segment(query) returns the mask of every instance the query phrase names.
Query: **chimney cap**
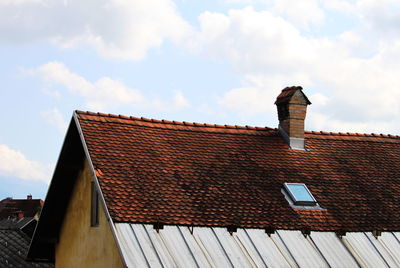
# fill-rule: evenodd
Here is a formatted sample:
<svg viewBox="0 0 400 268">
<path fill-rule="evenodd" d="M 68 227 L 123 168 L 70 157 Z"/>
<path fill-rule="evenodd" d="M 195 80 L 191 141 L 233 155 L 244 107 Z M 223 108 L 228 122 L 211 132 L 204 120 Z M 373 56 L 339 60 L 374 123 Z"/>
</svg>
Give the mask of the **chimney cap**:
<svg viewBox="0 0 400 268">
<path fill-rule="evenodd" d="M 22 210 L 18 210 L 17 212 L 16 210 L 16 215 L 17 219 L 21 219 L 24 218 L 25 214 Z"/>
<path fill-rule="evenodd" d="M 300 86 L 290 86 L 292 87 L 288 87 L 284 88 L 278 96 L 275 102 L 276 105 L 281 103 L 289 101 L 294 94 L 298 91 L 300 91 L 303 96 L 305 101 L 307 105 L 310 105 L 311 103 L 307 97 L 303 92 L 303 88 Z"/>
</svg>

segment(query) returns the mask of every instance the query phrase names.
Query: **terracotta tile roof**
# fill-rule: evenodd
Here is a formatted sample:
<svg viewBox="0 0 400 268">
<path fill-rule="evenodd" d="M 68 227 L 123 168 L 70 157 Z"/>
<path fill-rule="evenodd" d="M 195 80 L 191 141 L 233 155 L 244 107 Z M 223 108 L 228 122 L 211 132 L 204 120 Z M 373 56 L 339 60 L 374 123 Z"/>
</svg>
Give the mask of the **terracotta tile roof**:
<svg viewBox="0 0 400 268">
<path fill-rule="evenodd" d="M 306 132 L 306 146 L 310 151 L 289 150 L 276 129 L 266 128 L 212 125 L 120 116 L 77 111 L 77 116 L 111 216 L 117 222 L 178 224 L 208 226 L 235 226 L 257 228 L 297 229 L 358 231 L 381 230 L 400 230 L 400 137 L 389 135 L 316 132 Z M 324 210 L 291 209 L 280 190 L 284 182 L 305 183 Z"/>
<path fill-rule="evenodd" d="M 16 216 L 16 215 L 19 211 L 23 212 L 25 217 L 31 217 L 35 216 L 35 215 L 43 205 L 43 201 L 39 199 L 17 199 L 7 198 L 0 201 L 0 219 L 3 219 L 11 217 L 11 218 Z"/>
</svg>

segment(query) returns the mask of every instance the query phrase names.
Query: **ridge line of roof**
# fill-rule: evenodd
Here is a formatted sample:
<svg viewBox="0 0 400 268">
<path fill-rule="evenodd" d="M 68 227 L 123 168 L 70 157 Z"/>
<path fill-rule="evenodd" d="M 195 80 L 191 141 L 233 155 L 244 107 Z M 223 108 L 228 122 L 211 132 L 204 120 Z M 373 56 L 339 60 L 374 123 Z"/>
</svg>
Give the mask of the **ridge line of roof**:
<svg viewBox="0 0 400 268">
<path fill-rule="evenodd" d="M 365 133 L 361 133 L 341 132 L 337 132 L 319 131 L 305 131 L 305 134 L 315 135 L 338 136 L 342 136 L 361 137 L 366 137 L 383 138 L 400 139 L 400 136 L 398 135 L 387 134 Z"/>
<path fill-rule="evenodd" d="M 252 130 L 257 130 L 270 131 L 277 130 L 277 128 L 263 127 L 249 126 L 229 125 L 225 125 L 202 123 L 181 121 L 171 121 L 163 119 L 162 120 L 145 118 L 145 117 L 124 116 L 124 115 L 109 114 L 97 112 L 98 113 L 87 111 L 75 110 L 76 113 L 86 115 L 98 116 L 121 119 L 138 121 L 151 123 L 155 123 L 169 125 L 175 125 L 195 127 L 202 127 L 222 129 Z M 400 139 L 399 135 L 386 134 L 366 133 L 337 132 L 319 131 L 305 131 L 305 134 L 313 135 L 332 136 L 362 137 L 384 138 L 395 139 Z"/>
<path fill-rule="evenodd" d="M 139 117 L 129 116 L 110 114 L 100 113 L 96 113 L 88 111 L 84 111 L 76 110 L 75 112 L 78 114 L 107 117 L 112 118 L 129 120 L 145 122 L 150 123 L 154 123 L 168 125 L 181 126 L 210 128 L 223 129 L 247 130 L 275 131 L 278 129 L 277 128 L 263 127 L 246 126 L 232 125 L 224 125 L 214 124 L 202 123 L 181 121 L 171 121 L 163 119 L 161 120 L 145 118 L 146 117 Z"/>
</svg>

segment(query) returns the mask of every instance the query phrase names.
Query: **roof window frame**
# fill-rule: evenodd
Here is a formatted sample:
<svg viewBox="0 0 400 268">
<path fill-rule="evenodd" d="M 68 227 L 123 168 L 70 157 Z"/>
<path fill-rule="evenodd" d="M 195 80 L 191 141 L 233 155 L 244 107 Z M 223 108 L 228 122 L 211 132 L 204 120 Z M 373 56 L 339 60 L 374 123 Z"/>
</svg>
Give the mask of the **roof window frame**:
<svg viewBox="0 0 400 268">
<path fill-rule="evenodd" d="M 289 196 L 294 206 L 308 206 L 313 207 L 318 206 L 318 202 L 317 201 L 311 192 L 306 185 L 307 184 L 301 183 L 283 183 L 285 192 L 289 195 Z M 299 185 L 304 187 L 310 197 L 311 197 L 312 201 L 304 200 L 298 200 L 295 195 L 290 188 L 290 185 Z"/>
</svg>

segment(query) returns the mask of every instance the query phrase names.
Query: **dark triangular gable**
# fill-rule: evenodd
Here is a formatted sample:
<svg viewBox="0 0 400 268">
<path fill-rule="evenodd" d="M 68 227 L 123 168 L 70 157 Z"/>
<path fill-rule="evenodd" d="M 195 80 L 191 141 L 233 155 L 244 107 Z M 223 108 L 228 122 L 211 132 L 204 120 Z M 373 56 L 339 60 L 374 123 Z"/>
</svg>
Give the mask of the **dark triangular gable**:
<svg viewBox="0 0 400 268">
<path fill-rule="evenodd" d="M 37 260 L 47 260 L 54 261 L 54 247 L 57 241 L 68 204 L 77 178 L 80 171 L 83 167 L 85 156 L 84 150 L 76 122 L 74 117 L 72 117 L 61 151 L 47 194 L 40 218 L 33 237 L 31 243 L 27 258 Z"/>
</svg>

